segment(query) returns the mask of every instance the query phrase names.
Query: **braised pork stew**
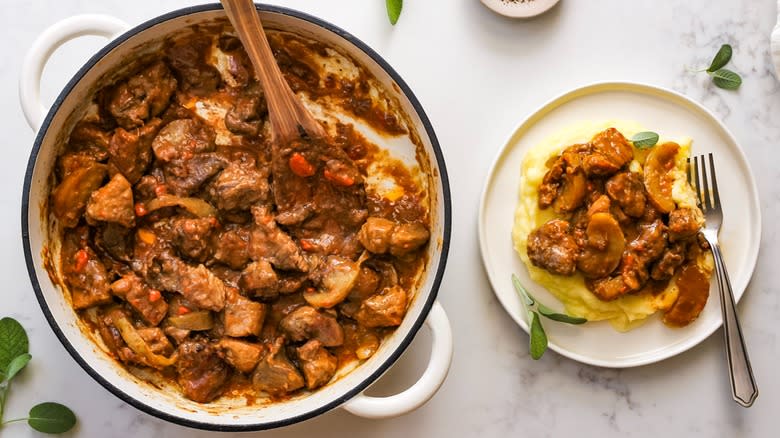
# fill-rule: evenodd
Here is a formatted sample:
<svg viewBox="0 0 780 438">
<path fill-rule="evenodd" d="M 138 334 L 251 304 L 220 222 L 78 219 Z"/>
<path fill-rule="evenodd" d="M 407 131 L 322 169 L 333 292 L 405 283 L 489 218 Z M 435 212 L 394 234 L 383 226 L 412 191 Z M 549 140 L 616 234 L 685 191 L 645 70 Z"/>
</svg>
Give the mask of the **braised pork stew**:
<svg viewBox="0 0 780 438">
<path fill-rule="evenodd" d="M 110 354 L 125 366 L 154 370 L 178 386 L 185 398 L 206 403 L 226 394 L 247 394 L 247 401 L 266 394 L 276 399 L 326 385 L 343 365 L 370 358 L 403 319 L 417 279 L 424 266 L 430 234 L 427 199 L 408 169 L 396 163 L 390 166 L 403 193 L 390 200 L 365 189 L 369 168 L 385 154 L 347 124 L 330 125 L 332 139 L 305 139 L 288 144 L 274 144 L 269 137 L 265 99 L 239 41 L 227 32 L 197 31 L 192 36 L 168 42 L 163 52 L 145 59 L 131 71 L 97 92 L 88 112 L 75 125 L 58 158 L 49 206 L 61 232 L 60 273 L 74 308 L 88 325 L 95 328 Z M 333 93 L 343 97 L 347 110 L 389 133 L 403 132 L 396 115 L 370 102 L 362 75 L 353 84 L 316 69 L 306 62 L 307 50 L 320 56 L 327 52 L 321 45 L 291 36 L 272 35 L 271 43 L 282 70 L 294 90 L 315 98 Z M 228 110 L 217 120 L 201 117 L 197 110 L 202 102 L 217 102 Z"/>
<path fill-rule="evenodd" d="M 669 326 L 684 326 L 694 320 L 704 307 L 709 293 L 709 280 L 697 266 L 700 254 L 709 248 L 699 232 L 703 222 L 701 211 L 696 208 L 678 207 L 672 198 L 673 172 L 679 148 L 677 143 L 666 143 L 654 146 L 644 159 L 643 167 L 637 171 L 629 165 L 635 157 L 633 145 L 616 129 L 612 128 L 596 134 L 589 143 L 571 145 L 548 161 L 548 169 L 538 190 L 538 204 L 541 209 L 552 208 L 557 216 L 534 229 L 528 236 L 527 253 L 532 264 L 557 275 L 569 276 L 579 273 L 584 277 L 587 288 L 600 300 L 611 301 L 627 294 L 662 291 L 673 278 L 677 279 L 679 296 L 663 319 Z"/>
</svg>

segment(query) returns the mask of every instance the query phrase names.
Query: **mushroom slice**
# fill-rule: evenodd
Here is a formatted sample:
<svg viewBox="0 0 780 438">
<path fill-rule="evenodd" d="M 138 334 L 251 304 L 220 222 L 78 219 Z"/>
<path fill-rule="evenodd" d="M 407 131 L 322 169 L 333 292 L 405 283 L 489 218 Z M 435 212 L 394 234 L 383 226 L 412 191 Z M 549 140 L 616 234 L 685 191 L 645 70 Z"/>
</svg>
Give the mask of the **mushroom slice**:
<svg viewBox="0 0 780 438">
<path fill-rule="evenodd" d="M 625 239 L 619 224 L 611 214 L 599 212 L 592 215 L 586 230 L 587 241 L 577 265 L 578 269 L 584 273 L 586 277 L 593 278 L 605 277 L 618 267 L 625 245 Z"/>
<path fill-rule="evenodd" d="M 574 211 L 583 204 L 587 193 L 587 179 L 582 169 L 578 168 L 573 173 L 566 173 L 563 177 L 563 184 L 553 204 L 554 211 L 558 213 L 566 213 Z"/>
<path fill-rule="evenodd" d="M 303 298 L 311 305 L 317 308 L 330 308 L 345 300 L 356 281 L 359 275 L 362 262 L 368 257 L 365 251 L 358 261 L 353 261 L 345 257 L 332 255 L 328 256 L 320 270 L 319 274 L 321 277 L 319 288 L 315 290 L 308 290 L 303 293 Z"/>
</svg>

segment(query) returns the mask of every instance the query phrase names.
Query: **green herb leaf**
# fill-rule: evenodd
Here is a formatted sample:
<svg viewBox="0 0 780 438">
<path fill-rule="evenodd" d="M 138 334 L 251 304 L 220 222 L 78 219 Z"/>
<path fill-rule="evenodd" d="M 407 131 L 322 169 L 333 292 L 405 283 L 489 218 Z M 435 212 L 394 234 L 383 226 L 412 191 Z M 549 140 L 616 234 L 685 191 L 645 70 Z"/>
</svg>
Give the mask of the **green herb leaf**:
<svg viewBox="0 0 780 438">
<path fill-rule="evenodd" d="M 645 132 L 640 132 L 634 135 L 631 140 L 634 146 L 640 149 L 644 149 L 652 147 L 656 145 L 659 139 L 659 135 L 657 133 L 649 131 L 643 131 Z"/>
<path fill-rule="evenodd" d="M 711 73 L 714 84 L 720 88 L 730 90 L 734 90 L 740 87 L 742 80 L 740 76 L 736 73 L 730 70 L 723 68 Z"/>
<path fill-rule="evenodd" d="M 732 47 L 727 44 L 723 44 L 713 59 L 710 66 L 706 71 L 709 73 L 715 72 L 717 70 L 722 68 L 728 63 L 732 56 Z"/>
<path fill-rule="evenodd" d="M 515 274 L 512 274 L 512 281 L 513 285 L 518 293 L 523 299 L 526 305 L 527 306 L 531 306 L 536 302 L 533 298 L 524 288 Z"/>
<path fill-rule="evenodd" d="M 29 353 L 25 353 L 18 356 L 12 360 L 8 366 L 5 379 L 8 381 L 12 380 L 15 375 L 25 367 L 32 357 Z"/>
<path fill-rule="evenodd" d="M 0 370 L 7 375 L 8 367 L 12 360 L 19 356 L 28 352 L 29 346 L 28 338 L 25 330 L 15 319 L 8 317 L 0 319 Z"/>
<path fill-rule="evenodd" d="M 548 345 L 548 340 L 541 323 L 539 314 L 536 311 L 532 312 L 532 317 L 530 333 L 530 352 L 531 356 L 535 361 L 541 358 L 546 350 Z"/>
<path fill-rule="evenodd" d="M 29 412 L 28 424 L 34 429 L 41 432 L 51 434 L 57 434 L 66 432 L 72 428 L 76 423 L 76 416 L 71 410 L 62 404 L 51 402 L 46 402 L 34 406 Z"/>
<path fill-rule="evenodd" d="M 558 313 L 544 305 L 538 302 L 538 310 L 541 315 L 546 317 L 552 320 L 564 323 L 577 325 L 586 323 L 588 320 L 584 318 L 572 316 L 565 314 Z"/>
<path fill-rule="evenodd" d="M 386 0 L 386 7 L 389 20 L 391 24 L 395 25 L 397 22 L 401 13 L 403 5 L 403 0 Z"/>
</svg>

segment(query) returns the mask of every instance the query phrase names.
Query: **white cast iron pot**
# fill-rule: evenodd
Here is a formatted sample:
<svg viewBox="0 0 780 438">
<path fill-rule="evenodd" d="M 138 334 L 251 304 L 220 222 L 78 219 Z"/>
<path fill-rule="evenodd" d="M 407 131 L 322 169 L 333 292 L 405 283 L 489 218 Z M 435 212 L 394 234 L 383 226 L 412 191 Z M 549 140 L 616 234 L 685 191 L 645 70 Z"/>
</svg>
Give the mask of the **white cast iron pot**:
<svg viewBox="0 0 780 438">
<path fill-rule="evenodd" d="M 352 35 L 317 18 L 285 8 L 257 5 L 266 27 L 289 31 L 321 41 L 338 48 L 369 70 L 398 101 L 416 129 L 430 163 L 432 236 L 425 276 L 400 327 L 387 338 L 374 356 L 342 378 L 313 393 L 265 406 L 243 406 L 230 400 L 201 405 L 185 399 L 175 391 L 158 390 L 138 379 L 120 366 L 83 333 L 77 317 L 60 289 L 52 283 L 43 265 L 47 249 L 56 263 L 59 244 L 49 233 L 49 220 L 43 210 L 50 188 L 49 179 L 58 151 L 102 75 L 120 63 L 134 57 L 137 51 L 184 27 L 225 16 L 221 6 L 214 4 L 183 9 L 155 18 L 132 29 L 117 19 L 100 15 L 83 15 L 64 20 L 47 29 L 35 42 L 24 61 L 19 87 L 22 108 L 29 124 L 37 133 L 25 176 L 22 206 L 22 236 L 26 262 L 33 287 L 45 315 L 55 333 L 71 355 L 94 379 L 124 401 L 152 415 L 187 426 L 215 430 L 238 431 L 265 429 L 288 425 L 320 414 L 339 406 L 356 415 L 372 418 L 392 417 L 414 410 L 433 396 L 446 377 L 452 357 L 452 337 L 449 322 L 443 309 L 435 300 L 445 267 L 451 228 L 451 204 L 448 181 L 442 153 L 431 125 L 416 97 L 399 76 L 378 54 Z M 47 112 L 41 103 L 39 93 L 42 70 L 50 55 L 64 42 L 83 35 L 100 35 L 112 40 L 76 73 Z M 422 377 L 409 389 L 391 397 L 369 397 L 361 393 L 395 362 L 412 340 L 424 321 L 431 328 L 433 341 L 431 359 Z"/>
</svg>

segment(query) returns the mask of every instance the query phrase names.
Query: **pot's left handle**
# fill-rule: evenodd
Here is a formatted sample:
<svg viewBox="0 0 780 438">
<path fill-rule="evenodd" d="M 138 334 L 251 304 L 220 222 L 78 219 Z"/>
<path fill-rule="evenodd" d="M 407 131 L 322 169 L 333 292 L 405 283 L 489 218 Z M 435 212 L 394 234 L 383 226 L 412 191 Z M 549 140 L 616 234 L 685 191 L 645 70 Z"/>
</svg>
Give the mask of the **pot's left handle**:
<svg viewBox="0 0 780 438">
<path fill-rule="evenodd" d="M 19 94 L 22 110 L 29 125 L 36 133 L 41 126 L 46 110 L 40 99 L 40 83 L 44 67 L 53 53 L 65 42 L 82 36 L 91 35 L 100 36 L 112 39 L 129 29 L 129 25 L 121 20 L 107 15 L 85 14 L 71 17 L 58 22 L 46 29 L 35 41 L 27 53 L 23 62 L 19 82 Z"/>
<path fill-rule="evenodd" d="M 436 301 L 427 317 L 426 322 L 432 333 L 431 357 L 428 366 L 419 380 L 409 388 L 398 394 L 387 397 L 373 397 L 360 394 L 344 404 L 343 408 L 353 414 L 367 418 L 388 418 L 411 412 L 424 404 L 437 392 L 447 375 L 451 363 L 453 351 L 453 341 L 450 323 L 442 306 Z"/>
</svg>

